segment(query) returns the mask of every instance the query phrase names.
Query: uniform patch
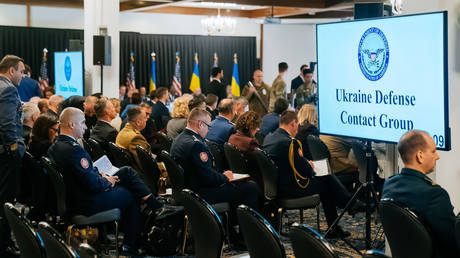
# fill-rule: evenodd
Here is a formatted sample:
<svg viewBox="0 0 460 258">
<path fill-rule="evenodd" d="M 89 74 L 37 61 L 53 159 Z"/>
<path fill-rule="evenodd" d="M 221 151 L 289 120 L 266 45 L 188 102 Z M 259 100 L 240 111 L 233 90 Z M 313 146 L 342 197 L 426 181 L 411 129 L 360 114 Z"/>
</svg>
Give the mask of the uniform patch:
<svg viewBox="0 0 460 258">
<path fill-rule="evenodd" d="M 81 166 L 85 169 L 87 169 L 89 167 L 89 163 L 87 159 L 86 158 L 82 158 L 80 162 Z"/>
<path fill-rule="evenodd" d="M 207 162 L 208 160 L 208 156 L 206 152 L 201 152 L 200 154 L 200 158 L 202 161 L 203 162 Z"/>
</svg>

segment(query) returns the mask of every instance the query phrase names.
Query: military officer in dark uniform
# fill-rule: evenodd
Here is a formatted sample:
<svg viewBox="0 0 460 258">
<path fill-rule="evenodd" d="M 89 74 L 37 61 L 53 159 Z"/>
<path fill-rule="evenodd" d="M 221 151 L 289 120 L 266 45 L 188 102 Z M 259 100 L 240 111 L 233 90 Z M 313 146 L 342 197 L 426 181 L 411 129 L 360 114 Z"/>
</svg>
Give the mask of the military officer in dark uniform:
<svg viewBox="0 0 460 258">
<path fill-rule="evenodd" d="M 387 179 L 383 187 L 382 198 L 390 198 L 406 206 L 413 211 L 427 223 L 431 230 L 435 245 L 437 257 L 460 257 L 460 254 L 456 244 L 455 223 L 456 218 L 453 212 L 453 208 L 447 191 L 426 176 L 434 170 L 439 157 L 436 151 L 436 145 L 434 141 L 426 132 L 413 130 L 408 132 L 402 136 L 398 144 L 398 150 L 402 159 L 404 166 L 400 174 L 391 177 Z"/>
<path fill-rule="evenodd" d="M 344 208 L 351 195 L 335 176 L 329 175 L 316 177 L 310 162 L 304 158 L 301 143 L 293 137 L 297 134 L 298 126 L 297 116 L 295 112 L 287 110 L 283 112 L 280 118 L 279 125 L 280 127 L 264 138 L 263 148 L 268 154 L 278 167 L 279 174 L 278 185 L 278 196 L 282 198 L 294 198 L 307 196 L 315 194 L 319 194 L 329 227 L 337 217 L 336 207 Z M 345 237 L 350 235 L 350 233 L 342 230 L 338 225 L 326 236 L 331 238 L 336 237 Z M 350 209 L 350 213 L 354 213 L 364 208 L 361 202 L 354 202 Z"/>
<path fill-rule="evenodd" d="M 171 212 L 171 207 L 166 207 L 154 197 L 139 177 L 136 171 L 129 167 L 123 167 L 113 176 L 106 175 L 103 171 L 99 171 L 95 168 L 87 152 L 78 144 L 76 140 L 82 137 L 86 129 L 84 112 L 76 108 L 70 107 L 63 110 L 60 117 L 60 134 L 53 145 L 49 148 L 48 153 L 49 157 L 55 162 L 58 168 L 63 175 L 69 197 L 69 207 L 72 213 L 87 215 L 87 216 L 110 209 L 117 208 L 121 210 L 122 228 L 125 234 L 123 250 L 130 252 L 136 253 L 136 238 L 141 229 L 140 202 L 144 201 L 151 209 L 156 210 L 156 216 L 165 216 L 166 212 Z"/>
<path fill-rule="evenodd" d="M 9 246 L 13 246 L 10 236 L 10 230 L 8 224 L 4 215 L 3 206 L 5 202 L 12 202 L 15 194 L 17 184 L 17 177 L 25 150 L 25 146 L 22 134 L 23 132 L 21 119 L 22 115 L 22 107 L 17 88 L 24 74 L 25 67 L 22 59 L 16 56 L 11 55 L 7 55 L 0 61 L 0 206 L 0 257 L 7 257 L 6 250 Z"/>
<path fill-rule="evenodd" d="M 231 182 L 233 175 L 231 171 L 226 171 L 222 173 L 218 173 L 214 167 L 212 155 L 204 141 L 206 135 L 211 122 L 210 114 L 204 110 L 194 108 L 188 117 L 187 126 L 184 130 L 174 141 L 171 148 L 171 154 L 181 165 L 184 169 L 185 186 L 196 192 L 209 203 L 229 202 L 234 206 L 244 204 L 257 209 L 258 187 L 253 181 L 247 181 Z"/>
</svg>

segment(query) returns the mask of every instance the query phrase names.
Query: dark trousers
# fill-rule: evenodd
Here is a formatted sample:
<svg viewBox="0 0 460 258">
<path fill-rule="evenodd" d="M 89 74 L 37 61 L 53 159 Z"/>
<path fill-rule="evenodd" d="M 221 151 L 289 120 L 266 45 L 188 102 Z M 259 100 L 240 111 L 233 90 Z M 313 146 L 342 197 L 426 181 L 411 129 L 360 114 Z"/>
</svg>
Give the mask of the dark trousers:
<svg viewBox="0 0 460 258">
<path fill-rule="evenodd" d="M 336 207 L 344 207 L 351 196 L 350 192 L 345 188 L 335 175 L 329 175 L 325 176 L 315 177 L 309 181 L 311 182 L 306 189 L 302 189 L 298 187 L 289 191 L 289 196 L 282 196 L 288 198 L 296 198 L 316 194 L 320 194 L 320 200 L 322 204 L 327 222 L 328 225 L 330 226 L 338 216 L 337 213 Z"/>
<path fill-rule="evenodd" d="M 0 213 L 0 255 L 11 243 L 11 237 L 10 228 L 7 220 L 4 213 L 4 204 L 7 202 L 13 202 L 16 191 L 18 184 L 17 180 L 19 180 L 17 176 L 20 170 L 20 161 L 5 153 L 0 154 Z"/>
<path fill-rule="evenodd" d="M 121 209 L 121 217 L 120 226 L 125 235 L 124 244 L 130 247 L 136 247 L 136 239 L 142 229 L 142 225 L 140 207 L 140 200 L 151 193 L 147 186 L 142 181 L 135 170 L 130 167 L 122 167 L 116 174 L 120 181 L 116 183 L 114 187 L 107 191 L 99 193 L 95 199 L 96 203 L 88 206 L 88 209 L 85 213 L 93 214 L 107 210 L 117 208 Z M 162 204 L 154 198 L 152 209 L 160 208 Z"/>
<path fill-rule="evenodd" d="M 212 204 L 223 202 L 229 202 L 232 207 L 236 207 L 241 204 L 246 205 L 256 210 L 258 209 L 258 203 L 259 189 L 257 185 L 254 181 L 250 180 L 247 181 L 243 180 L 241 181 L 229 182 L 222 185 L 222 186 L 211 188 L 201 188 L 197 191 L 201 197 L 209 203 Z"/>
</svg>

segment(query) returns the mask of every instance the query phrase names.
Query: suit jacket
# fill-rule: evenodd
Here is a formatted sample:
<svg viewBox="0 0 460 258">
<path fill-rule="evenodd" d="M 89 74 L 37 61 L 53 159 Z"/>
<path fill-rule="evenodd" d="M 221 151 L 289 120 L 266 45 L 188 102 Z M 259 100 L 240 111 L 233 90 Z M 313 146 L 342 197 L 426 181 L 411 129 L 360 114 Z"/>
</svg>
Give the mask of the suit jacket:
<svg viewBox="0 0 460 258">
<path fill-rule="evenodd" d="M 171 149 L 171 156 L 176 160 L 177 160 L 184 170 L 185 186 L 195 191 L 199 191 L 200 188 L 207 188 L 218 187 L 228 182 L 228 178 L 224 174 L 218 173 L 213 164 L 213 157 L 202 137 L 190 129 L 186 128 L 173 142 Z"/>
<path fill-rule="evenodd" d="M 263 148 L 278 167 L 278 195 L 284 198 L 295 197 L 299 196 L 301 192 L 305 192 L 305 189 L 300 188 L 294 176 L 294 172 L 289 162 L 289 149 L 292 142 L 293 142 L 293 155 L 294 165 L 297 171 L 304 177 L 311 178 L 314 174 L 313 170 L 306 159 L 303 156 L 303 154 L 300 150 L 297 141 L 293 141 L 293 139 L 288 132 L 281 128 L 278 128 L 271 134 L 265 137 L 264 141 Z M 304 185 L 308 182 L 299 178 L 299 182 Z"/>
<path fill-rule="evenodd" d="M 167 135 L 171 138 L 173 139 L 177 137 L 185 128 L 187 124 L 187 119 L 185 118 L 173 118 L 168 122 L 167 127 Z"/>
<path fill-rule="evenodd" d="M 209 85 L 208 89 L 206 94 L 212 93 L 218 97 L 218 102 L 219 104 L 221 100 L 227 98 L 226 86 L 224 85 L 220 82 L 216 80 L 213 80 Z"/>
<path fill-rule="evenodd" d="M 457 248 L 455 232 L 455 223 L 456 219 L 454 214 L 452 205 L 447 191 L 432 181 L 429 177 L 418 171 L 406 168 L 403 168 L 400 174 L 390 177 L 385 182 L 383 188 L 382 198 L 391 198 L 400 203 L 406 205 L 426 222 L 430 228 L 435 242 L 435 249 L 439 257 L 460 257 L 460 254 Z"/>
<path fill-rule="evenodd" d="M 304 82 L 303 78 L 300 75 L 298 76 L 291 81 L 291 93 L 294 93 L 297 89 L 297 88 L 301 86 Z"/>
<path fill-rule="evenodd" d="M 270 133 L 275 131 L 279 126 L 279 122 L 280 114 L 274 113 L 276 112 L 271 112 L 263 117 L 261 122 L 260 131 L 264 136 L 266 136 Z"/>
<path fill-rule="evenodd" d="M 87 129 L 84 133 L 83 137 L 86 141 L 89 138 L 90 134 L 91 131 L 96 124 L 97 120 L 96 116 L 95 115 L 91 116 L 87 116 L 85 113 L 85 123 L 87 127 Z"/>
<path fill-rule="evenodd" d="M 285 98 L 286 96 L 286 84 L 282 76 L 278 75 L 275 79 L 272 85 L 270 93 L 269 102 L 269 112 L 271 112 L 274 110 L 274 106 L 277 99 L 283 97 Z"/>
<path fill-rule="evenodd" d="M 28 145 L 29 143 L 31 133 L 32 129 L 32 128 L 26 125 L 23 125 L 23 137 L 25 145 Z"/>
<path fill-rule="evenodd" d="M 245 85 L 242 92 L 242 96 L 243 96 L 248 100 L 249 104 L 249 110 L 255 111 L 257 113 L 261 116 L 263 116 L 268 113 L 268 108 L 270 93 L 270 86 L 269 86 L 263 82 L 260 86 L 254 85 L 254 86 L 259 97 L 254 93 L 250 93 L 248 85 Z"/>
<path fill-rule="evenodd" d="M 108 143 L 111 142 L 115 142 L 117 137 L 118 131 L 107 122 L 106 121 L 98 120 L 92 130 L 91 129 L 90 138 L 94 139 L 101 144 L 101 145 L 106 151 L 108 148 Z"/>
<path fill-rule="evenodd" d="M 152 108 L 152 112 L 150 116 L 155 122 L 157 128 L 155 129 L 160 130 L 161 130 L 165 129 L 168 122 L 171 118 L 168 108 L 160 101 L 158 101 Z"/>
<path fill-rule="evenodd" d="M 141 132 L 136 129 L 128 122 L 124 128 L 119 132 L 116 138 L 116 145 L 117 145 L 129 151 L 135 159 L 136 163 L 134 167 L 136 171 L 142 171 L 141 169 L 140 162 L 136 150 L 136 146 L 140 146 L 147 150 L 150 150 L 150 146 L 149 144 L 141 133 Z"/>
<path fill-rule="evenodd" d="M 206 106 L 206 111 L 208 111 L 210 113 L 211 117 L 211 121 L 213 121 L 216 117 L 218 115 L 218 111 L 217 109 L 211 110 L 209 106 Z"/>
<path fill-rule="evenodd" d="M 221 145 L 228 141 L 229 137 L 234 133 L 235 133 L 234 125 L 232 122 L 225 118 L 221 116 L 217 116 L 215 120 L 213 121 L 212 122 L 207 133 L 206 138 L 207 139 Z"/>
<path fill-rule="evenodd" d="M 37 81 L 27 76 L 24 76 L 21 81 L 19 86 L 18 87 L 18 91 L 21 101 L 26 102 L 27 102 L 33 97 L 37 96 L 41 98 L 42 94 Z"/>
</svg>

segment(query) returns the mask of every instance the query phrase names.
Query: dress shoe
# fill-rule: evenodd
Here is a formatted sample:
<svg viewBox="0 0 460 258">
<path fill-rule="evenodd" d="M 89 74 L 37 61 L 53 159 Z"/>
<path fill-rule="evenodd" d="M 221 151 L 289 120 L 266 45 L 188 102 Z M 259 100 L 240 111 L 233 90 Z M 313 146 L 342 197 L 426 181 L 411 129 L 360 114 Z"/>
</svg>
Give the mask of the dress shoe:
<svg viewBox="0 0 460 258">
<path fill-rule="evenodd" d="M 344 231 L 340 226 L 336 226 L 324 237 L 331 239 L 339 238 L 343 238 L 347 237 L 351 235 L 348 231 Z"/>
<path fill-rule="evenodd" d="M 155 220 L 161 220 L 171 216 L 173 216 L 179 213 L 185 213 L 184 211 L 184 207 L 182 206 L 177 206 L 165 205 L 159 209 L 158 208 L 155 212 Z"/>
</svg>

